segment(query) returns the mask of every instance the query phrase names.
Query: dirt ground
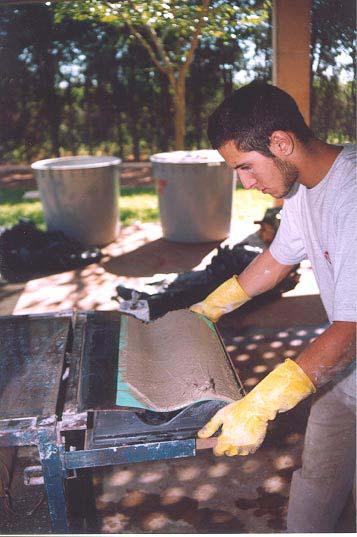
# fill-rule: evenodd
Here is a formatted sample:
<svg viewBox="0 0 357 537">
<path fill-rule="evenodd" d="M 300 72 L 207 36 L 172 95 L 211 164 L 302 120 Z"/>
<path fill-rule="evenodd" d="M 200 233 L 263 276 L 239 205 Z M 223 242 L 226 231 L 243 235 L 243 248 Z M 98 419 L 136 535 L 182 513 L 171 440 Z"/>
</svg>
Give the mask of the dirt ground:
<svg viewBox="0 0 357 537">
<path fill-rule="evenodd" d="M 37 188 L 36 181 L 30 167 L 28 166 L 22 166 L 0 165 L 0 189 L 5 188 L 25 188 L 29 190 L 34 190 Z M 126 187 L 145 186 L 152 186 L 154 183 L 151 177 L 151 167 L 150 163 L 123 163 L 121 167 L 120 181 L 122 186 Z"/>
<path fill-rule="evenodd" d="M 290 412 L 279 416 L 271 425 L 265 442 L 255 455 L 236 458 L 215 458 L 210 450 L 202 451 L 194 458 L 98 468 L 93 473 L 98 521 L 97 527 L 88 527 L 88 531 L 104 534 L 127 533 L 280 533 L 285 531 L 287 504 L 292 473 L 300 464 L 309 402 L 305 401 Z M 213 255 L 218 244 L 176 244 L 162 239 L 160 224 L 134 224 L 123 230 L 117 241 L 106 248 L 103 261 L 99 264 L 18 284 L 0 285 L 0 315 L 26 314 L 74 309 L 85 310 L 117 310 L 117 303 L 112 300 L 116 284 L 137 285 L 156 274 L 180 272 L 205 265 Z M 323 329 L 326 319 L 310 266 L 302 267 L 301 280 L 297 287 L 282 298 L 255 308 L 249 305 L 224 317 L 218 326 L 228 352 L 247 391 L 251 389 L 286 356 L 293 357 Z M 0 533 L 50 533 L 50 524 L 46 502 L 42 500 L 44 486 L 28 487 L 23 484 L 23 468 L 36 462 L 35 449 L 21 448 L 18 452 L 11 489 L 15 514 L 2 513 L 0 519 Z M 123 172 L 123 180 L 129 185 L 150 184 L 150 169 L 144 166 Z M 355 532 L 355 511 L 351 500 L 341 517 L 337 532 Z M 236 243 L 257 228 L 248 222 L 232 228 L 231 240 Z M 33 180 L 29 177 L 18 179 L 13 177 L 2 183 L 8 188 Z"/>
<path fill-rule="evenodd" d="M 215 458 L 210 450 L 202 451 L 194 458 L 98 468 L 92 471 L 98 519 L 96 525 L 87 527 L 87 531 L 104 534 L 133 533 L 156 533 L 160 534 L 183 533 L 283 533 L 285 529 L 289 490 L 292 473 L 300 464 L 309 402 L 305 401 L 289 413 L 280 415 L 270 426 L 266 440 L 256 454 L 237 458 Z M 234 365 L 247 391 L 251 389 L 284 357 L 294 357 L 310 340 L 322 331 L 325 319 L 318 295 L 308 297 L 308 311 L 303 304 L 306 297 L 283 298 L 256 310 L 233 312 L 219 322 L 219 329 Z M 36 450 L 21 447 L 18 454 L 11 491 L 15 514 L 1 516 L 0 533 L 50 533 L 50 524 L 46 504 L 43 500 L 43 486 L 27 487 L 23 484 L 23 467 L 36 463 Z M 351 498 L 339 522 L 337 532 L 355 532 L 355 512 Z"/>
</svg>

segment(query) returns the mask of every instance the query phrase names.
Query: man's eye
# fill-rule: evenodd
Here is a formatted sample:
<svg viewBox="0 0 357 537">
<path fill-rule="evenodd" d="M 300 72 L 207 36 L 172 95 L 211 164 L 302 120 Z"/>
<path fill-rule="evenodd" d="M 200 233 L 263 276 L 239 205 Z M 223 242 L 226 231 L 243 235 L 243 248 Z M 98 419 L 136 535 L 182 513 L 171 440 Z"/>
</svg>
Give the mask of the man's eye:
<svg viewBox="0 0 357 537">
<path fill-rule="evenodd" d="M 249 170 L 252 168 L 249 166 L 241 166 L 240 169 L 243 170 Z"/>
</svg>

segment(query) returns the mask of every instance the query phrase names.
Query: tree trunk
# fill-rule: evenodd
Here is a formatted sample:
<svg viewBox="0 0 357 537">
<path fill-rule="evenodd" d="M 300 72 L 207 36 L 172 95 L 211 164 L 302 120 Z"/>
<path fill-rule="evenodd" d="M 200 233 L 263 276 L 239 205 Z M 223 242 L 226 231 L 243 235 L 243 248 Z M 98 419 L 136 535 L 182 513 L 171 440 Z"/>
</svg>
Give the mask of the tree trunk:
<svg viewBox="0 0 357 537">
<path fill-rule="evenodd" d="M 129 119 L 130 133 L 132 141 L 132 149 L 134 161 L 140 161 L 140 146 L 139 123 L 138 106 L 135 100 L 135 96 L 137 92 L 136 70 L 136 66 L 134 61 L 130 61 L 129 69 L 128 84 L 128 105 Z"/>
<path fill-rule="evenodd" d="M 185 78 L 181 78 L 179 77 L 177 81 L 176 86 L 174 89 L 174 119 L 175 141 L 175 150 L 184 150 L 185 130 L 185 114 L 186 110 L 185 89 Z"/>
<path fill-rule="evenodd" d="M 55 156 L 58 157 L 60 156 L 60 151 L 59 130 L 60 124 L 59 103 L 59 99 L 54 86 L 49 90 L 48 97 L 48 112 L 50 132 L 52 151 Z"/>
<path fill-rule="evenodd" d="M 160 87 L 161 85 L 160 97 L 161 105 L 156 112 L 156 114 L 160 114 L 159 110 L 161 109 L 160 125 L 158 127 L 158 139 L 159 143 L 158 146 L 161 151 L 168 151 L 169 146 L 170 134 L 170 106 L 171 102 L 169 90 L 169 85 L 167 77 L 164 75 L 160 75 Z"/>
<path fill-rule="evenodd" d="M 139 132 L 137 123 L 135 120 L 136 118 L 131 116 L 129 121 L 130 125 L 130 129 L 132 141 L 132 152 L 134 160 L 134 161 L 139 162 L 141 157 L 140 149 L 139 136 Z"/>
<path fill-rule="evenodd" d="M 92 113 L 91 115 L 92 107 L 92 103 L 91 86 L 88 73 L 86 75 L 84 90 L 85 122 L 85 131 L 86 129 L 85 138 L 88 147 L 88 151 L 91 156 L 93 153 L 93 147 L 92 124 Z"/>
<path fill-rule="evenodd" d="M 54 77 L 54 72 L 52 68 L 52 59 L 49 54 L 45 53 L 41 58 L 40 69 L 42 70 L 41 75 L 41 101 L 42 105 L 40 109 L 40 114 L 43 121 L 44 117 L 47 124 L 47 131 L 51 144 L 51 153 L 58 158 L 60 152 L 59 145 L 60 107 L 59 98 L 56 92 Z"/>
<path fill-rule="evenodd" d="M 119 156 L 123 161 L 125 157 L 124 144 L 123 123 L 123 121 L 122 114 L 118 111 L 117 110 L 116 117 L 116 124 L 117 136 L 119 151 Z"/>
<path fill-rule="evenodd" d="M 194 89 L 193 102 L 193 112 L 192 110 L 194 128 L 196 148 L 201 150 L 202 130 L 203 132 L 202 121 L 202 106 L 203 102 L 201 89 L 199 85 L 196 85 L 196 88 Z"/>
<path fill-rule="evenodd" d="M 224 68 L 223 72 L 224 88 L 224 97 L 226 97 L 230 95 L 232 93 L 233 89 L 233 82 L 232 71 L 230 70 L 225 70 Z"/>
<path fill-rule="evenodd" d="M 71 82 L 68 82 L 68 86 L 65 93 L 65 100 L 67 105 L 68 111 L 67 119 L 69 130 L 68 137 L 65 141 L 64 145 L 65 149 L 69 148 L 72 153 L 76 155 L 78 148 L 78 140 L 76 134 L 78 131 L 76 117 L 76 112 L 74 99 L 72 90 L 72 86 Z"/>
<path fill-rule="evenodd" d="M 44 99 L 49 128 L 53 156 L 60 157 L 60 152 L 59 132 L 60 124 L 60 103 L 56 88 L 55 79 L 58 72 L 59 66 L 58 56 L 53 49 L 53 42 L 55 38 L 54 15 L 52 11 L 48 13 L 47 22 L 48 31 L 44 34 L 45 44 L 44 42 L 43 60 L 41 65 L 43 72 L 43 83 Z"/>
</svg>

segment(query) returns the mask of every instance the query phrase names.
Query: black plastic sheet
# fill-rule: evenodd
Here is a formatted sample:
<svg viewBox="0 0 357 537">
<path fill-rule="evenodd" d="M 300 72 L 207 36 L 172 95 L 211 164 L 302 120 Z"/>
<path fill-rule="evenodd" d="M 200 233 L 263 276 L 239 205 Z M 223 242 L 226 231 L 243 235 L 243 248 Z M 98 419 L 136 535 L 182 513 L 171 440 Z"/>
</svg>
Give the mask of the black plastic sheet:
<svg viewBox="0 0 357 537">
<path fill-rule="evenodd" d="M 99 261 L 102 256 L 101 250 L 95 247 L 85 247 L 75 240 L 67 236 L 62 231 L 43 231 L 37 228 L 35 224 L 29 220 L 22 219 L 11 228 L 0 228 L 0 277 L 10 282 L 26 281 L 31 278 L 75 269 Z"/>
</svg>

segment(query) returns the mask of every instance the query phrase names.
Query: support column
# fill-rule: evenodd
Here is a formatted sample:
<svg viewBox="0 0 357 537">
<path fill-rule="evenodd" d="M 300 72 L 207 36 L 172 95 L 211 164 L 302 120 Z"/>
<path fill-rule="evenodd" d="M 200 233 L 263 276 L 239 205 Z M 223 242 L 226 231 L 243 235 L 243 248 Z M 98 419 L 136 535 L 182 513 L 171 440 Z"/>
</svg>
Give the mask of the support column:
<svg viewBox="0 0 357 537">
<path fill-rule="evenodd" d="M 310 125 L 310 38 L 311 0 L 273 0 L 272 34 L 273 38 L 273 84 L 290 94 L 295 100 L 307 124 Z M 276 200 L 275 206 L 282 206 L 282 200 Z"/>
<path fill-rule="evenodd" d="M 310 124 L 310 30 L 311 0 L 273 0 L 273 20 L 272 24 L 273 36 L 273 84 L 287 92 L 295 99 L 306 122 Z"/>
</svg>

